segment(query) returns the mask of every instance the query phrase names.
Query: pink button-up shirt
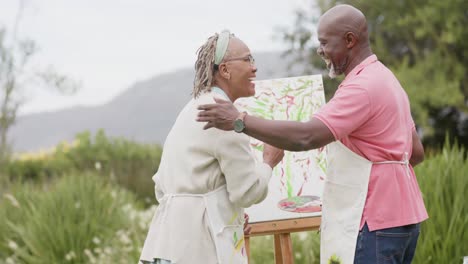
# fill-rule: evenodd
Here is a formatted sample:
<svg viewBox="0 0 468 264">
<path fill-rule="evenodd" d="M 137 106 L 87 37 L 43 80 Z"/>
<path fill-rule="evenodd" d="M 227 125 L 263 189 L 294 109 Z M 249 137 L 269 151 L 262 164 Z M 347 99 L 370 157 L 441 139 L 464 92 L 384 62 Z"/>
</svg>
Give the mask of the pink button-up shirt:
<svg viewBox="0 0 468 264">
<path fill-rule="evenodd" d="M 376 56 L 371 55 L 349 73 L 339 87 L 334 96 L 315 116 L 326 125 L 337 139 L 354 152 L 373 162 L 386 161 L 401 161 L 406 151 L 411 158 L 412 146 L 412 132 L 415 128 L 410 111 L 410 104 L 406 93 L 392 72 L 379 61 Z M 408 175 L 405 166 L 400 164 L 373 164 L 371 171 L 367 197 L 361 221 L 361 228 L 367 222 L 370 231 L 411 224 L 418 223 L 428 218 L 420 190 L 412 166 Z"/>
</svg>

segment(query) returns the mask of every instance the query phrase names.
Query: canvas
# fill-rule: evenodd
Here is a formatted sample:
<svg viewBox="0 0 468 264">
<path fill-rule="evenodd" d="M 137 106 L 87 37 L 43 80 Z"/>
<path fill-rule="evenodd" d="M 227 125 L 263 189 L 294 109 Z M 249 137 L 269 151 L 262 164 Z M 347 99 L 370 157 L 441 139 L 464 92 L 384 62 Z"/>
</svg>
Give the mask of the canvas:
<svg viewBox="0 0 468 264">
<path fill-rule="evenodd" d="M 326 152 L 324 147 L 316 150 L 300 152 L 286 152 L 282 162 L 275 167 L 269 186 L 269 193 L 264 201 L 247 209 L 250 223 L 297 218 L 320 215 L 321 198 L 326 169 Z M 321 75 L 313 75 L 297 77 L 256 81 L 256 93 L 254 97 L 238 99 L 235 103 L 239 110 L 246 111 L 251 115 L 273 120 L 283 120 L 306 121 L 325 104 L 323 84 Z M 252 138 L 251 145 L 255 153 L 257 160 L 262 161 L 263 143 Z"/>
</svg>

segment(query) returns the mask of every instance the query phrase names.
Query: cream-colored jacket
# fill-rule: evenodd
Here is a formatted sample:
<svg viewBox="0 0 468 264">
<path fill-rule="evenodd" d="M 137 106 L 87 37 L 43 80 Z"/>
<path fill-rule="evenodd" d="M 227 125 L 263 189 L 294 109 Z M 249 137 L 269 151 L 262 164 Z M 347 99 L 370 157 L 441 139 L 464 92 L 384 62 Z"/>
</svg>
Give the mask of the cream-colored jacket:
<svg viewBox="0 0 468 264">
<path fill-rule="evenodd" d="M 255 161 L 249 142 L 249 136 L 231 131 L 227 132 L 216 129 L 203 130 L 204 123 L 197 122 L 196 118 L 198 111 L 197 106 L 201 104 L 214 103 L 215 93 L 205 93 L 196 99 L 192 99 L 180 113 L 165 142 L 161 161 L 158 171 L 153 177 L 155 184 L 156 197 L 160 202 L 164 194 L 204 194 L 214 190 L 226 184 L 229 201 L 238 206 L 246 208 L 261 201 L 267 196 L 268 184 L 273 171 L 268 164 Z M 166 259 L 178 264 L 206 264 L 217 263 L 216 252 L 209 226 L 204 199 L 195 199 L 189 196 L 175 198 L 166 206 L 160 205 L 156 211 L 149 230 L 140 259 L 150 261 L 156 258 Z"/>
</svg>

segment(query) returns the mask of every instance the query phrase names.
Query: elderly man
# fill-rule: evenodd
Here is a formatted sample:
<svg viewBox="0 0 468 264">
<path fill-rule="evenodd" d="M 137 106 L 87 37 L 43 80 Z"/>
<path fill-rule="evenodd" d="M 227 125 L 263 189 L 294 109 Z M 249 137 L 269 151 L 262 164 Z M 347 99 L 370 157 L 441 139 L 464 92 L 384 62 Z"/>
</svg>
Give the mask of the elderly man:
<svg viewBox="0 0 468 264">
<path fill-rule="evenodd" d="M 318 148 L 327 145 L 329 150 L 329 167 L 324 189 L 321 236 L 321 263 L 330 263 L 331 259 L 339 263 L 403 263 L 410 263 L 414 255 L 421 222 L 428 218 L 413 168 L 424 159 L 424 151 L 411 116 L 408 97 L 393 73 L 380 62 L 371 50 L 365 16 L 357 9 L 348 5 L 337 5 L 323 14 L 318 23 L 318 38 L 320 45 L 317 52 L 325 60 L 331 77 L 344 74 L 345 78 L 330 101 L 307 123 L 265 120 L 238 112 L 229 101 L 217 100 L 217 104 L 200 105 L 197 121 L 206 122 L 205 129 L 213 127 L 241 132 L 277 147 L 293 151 L 300 151 Z"/>
</svg>

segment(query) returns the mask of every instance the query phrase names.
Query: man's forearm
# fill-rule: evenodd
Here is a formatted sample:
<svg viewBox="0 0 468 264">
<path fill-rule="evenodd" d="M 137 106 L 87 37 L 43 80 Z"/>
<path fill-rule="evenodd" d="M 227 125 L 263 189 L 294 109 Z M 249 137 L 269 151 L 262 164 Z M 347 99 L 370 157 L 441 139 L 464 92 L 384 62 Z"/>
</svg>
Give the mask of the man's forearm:
<svg viewBox="0 0 468 264">
<path fill-rule="evenodd" d="M 244 133 L 259 140 L 281 149 L 292 151 L 303 151 L 321 147 L 334 140 L 325 140 L 318 130 L 314 132 L 314 123 L 310 121 L 306 123 L 294 121 L 275 121 L 262 119 L 248 115 L 245 119 L 245 128 Z"/>
</svg>

